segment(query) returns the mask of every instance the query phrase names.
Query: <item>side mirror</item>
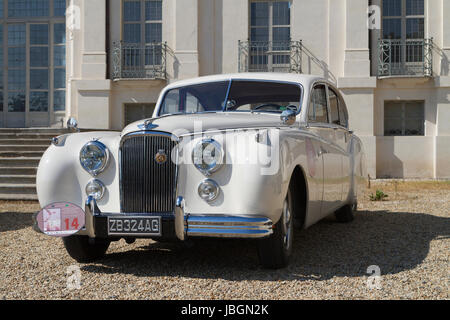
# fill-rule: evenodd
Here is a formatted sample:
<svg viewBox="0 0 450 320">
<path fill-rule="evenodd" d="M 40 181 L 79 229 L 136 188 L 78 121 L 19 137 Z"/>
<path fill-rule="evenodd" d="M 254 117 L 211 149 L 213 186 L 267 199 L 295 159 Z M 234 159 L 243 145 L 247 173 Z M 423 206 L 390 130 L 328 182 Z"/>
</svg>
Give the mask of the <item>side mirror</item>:
<svg viewBox="0 0 450 320">
<path fill-rule="evenodd" d="M 296 111 L 292 110 L 293 109 L 289 109 L 284 111 L 283 111 L 280 117 L 282 123 L 287 125 L 291 125 L 295 123 L 296 119 Z"/>
<path fill-rule="evenodd" d="M 70 117 L 67 122 L 67 128 L 73 132 L 78 132 L 81 130 L 78 127 L 78 123 L 76 119 L 74 117 Z"/>
</svg>

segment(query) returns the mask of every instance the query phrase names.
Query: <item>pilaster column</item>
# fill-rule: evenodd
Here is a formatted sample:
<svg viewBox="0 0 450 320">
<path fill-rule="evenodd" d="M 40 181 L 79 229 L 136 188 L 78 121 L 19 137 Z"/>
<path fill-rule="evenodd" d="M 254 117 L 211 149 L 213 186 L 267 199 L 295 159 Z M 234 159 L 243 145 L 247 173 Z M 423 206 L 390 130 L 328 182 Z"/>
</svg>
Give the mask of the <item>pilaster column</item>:
<svg viewBox="0 0 450 320">
<path fill-rule="evenodd" d="M 100 1 L 84 0 L 82 12 L 83 20 L 83 24 L 82 28 L 83 32 L 83 37 L 82 78 L 89 79 L 106 79 L 106 50 L 105 46 L 106 42 L 106 1 Z"/>
<path fill-rule="evenodd" d="M 173 30 L 174 34 L 174 53 L 175 57 L 174 66 L 174 78 L 181 79 L 196 77 L 199 75 L 198 46 L 198 0 L 184 0 L 182 1 L 173 1 L 174 18 L 174 26 Z"/>
<path fill-rule="evenodd" d="M 368 5 L 368 1 L 354 0 L 346 0 L 346 43 L 344 69 L 344 73 L 345 77 L 370 77 L 370 64 L 368 42 L 368 34 L 367 21 L 368 17 L 367 13 Z"/>
</svg>

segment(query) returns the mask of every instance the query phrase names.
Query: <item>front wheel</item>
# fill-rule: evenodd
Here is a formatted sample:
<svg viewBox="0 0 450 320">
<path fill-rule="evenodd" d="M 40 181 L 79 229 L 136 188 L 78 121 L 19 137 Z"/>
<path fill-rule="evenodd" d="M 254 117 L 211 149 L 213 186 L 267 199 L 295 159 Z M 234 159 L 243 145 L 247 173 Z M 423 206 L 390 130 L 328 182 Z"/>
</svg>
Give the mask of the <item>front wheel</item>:
<svg viewBox="0 0 450 320">
<path fill-rule="evenodd" d="M 110 241 L 101 241 L 97 239 L 93 242 L 90 241 L 88 236 L 79 236 L 76 235 L 63 238 L 63 242 L 66 249 L 69 255 L 78 262 L 83 263 L 87 263 L 92 262 L 104 256 L 110 244 Z"/>
<path fill-rule="evenodd" d="M 275 226 L 273 234 L 268 238 L 259 240 L 258 245 L 258 254 L 261 265 L 266 268 L 275 269 L 286 267 L 288 265 L 290 257 L 292 253 L 293 235 L 294 228 L 293 223 L 293 216 L 291 192 L 289 190 L 286 198 L 283 204 L 283 208 L 281 217 Z"/>
<path fill-rule="evenodd" d="M 357 204 L 355 203 L 353 204 L 348 204 L 343 207 L 335 212 L 335 216 L 338 222 L 344 223 L 348 223 L 354 220 L 354 216 L 357 209 Z"/>
</svg>

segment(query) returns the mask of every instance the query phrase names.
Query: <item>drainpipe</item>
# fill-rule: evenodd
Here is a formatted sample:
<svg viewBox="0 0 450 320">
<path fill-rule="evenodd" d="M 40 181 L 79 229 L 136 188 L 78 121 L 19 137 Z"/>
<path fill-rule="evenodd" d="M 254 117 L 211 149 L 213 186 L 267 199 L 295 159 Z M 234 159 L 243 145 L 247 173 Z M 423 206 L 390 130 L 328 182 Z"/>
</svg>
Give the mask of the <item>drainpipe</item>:
<svg viewBox="0 0 450 320">
<path fill-rule="evenodd" d="M 69 31 L 69 35 L 70 51 L 70 58 L 68 79 L 66 97 L 66 120 L 72 116 L 72 82 L 74 78 L 74 32 L 81 18 L 80 16 L 81 12 L 74 4 L 74 0 L 70 0 L 69 5 L 66 11 L 66 18 L 69 17 L 70 21 L 68 27 Z"/>
</svg>

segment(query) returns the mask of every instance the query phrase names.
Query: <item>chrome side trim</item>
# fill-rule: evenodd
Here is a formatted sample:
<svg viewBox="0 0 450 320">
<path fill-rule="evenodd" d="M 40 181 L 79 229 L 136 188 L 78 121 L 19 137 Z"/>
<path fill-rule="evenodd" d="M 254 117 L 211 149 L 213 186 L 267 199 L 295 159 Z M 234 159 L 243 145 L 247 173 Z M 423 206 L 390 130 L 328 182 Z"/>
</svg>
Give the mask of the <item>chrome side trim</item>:
<svg viewBox="0 0 450 320">
<path fill-rule="evenodd" d="M 183 241 L 185 240 L 187 235 L 186 232 L 186 222 L 187 218 L 184 211 L 185 203 L 184 198 L 180 196 L 176 198 L 175 211 L 175 231 L 176 235 L 179 240 Z"/>
<path fill-rule="evenodd" d="M 188 215 L 186 223 L 186 232 L 187 236 L 200 237 L 240 238 L 262 238 L 270 236 L 273 232 L 273 223 L 270 219 L 263 217 L 226 216 L 198 215 Z"/>
</svg>

